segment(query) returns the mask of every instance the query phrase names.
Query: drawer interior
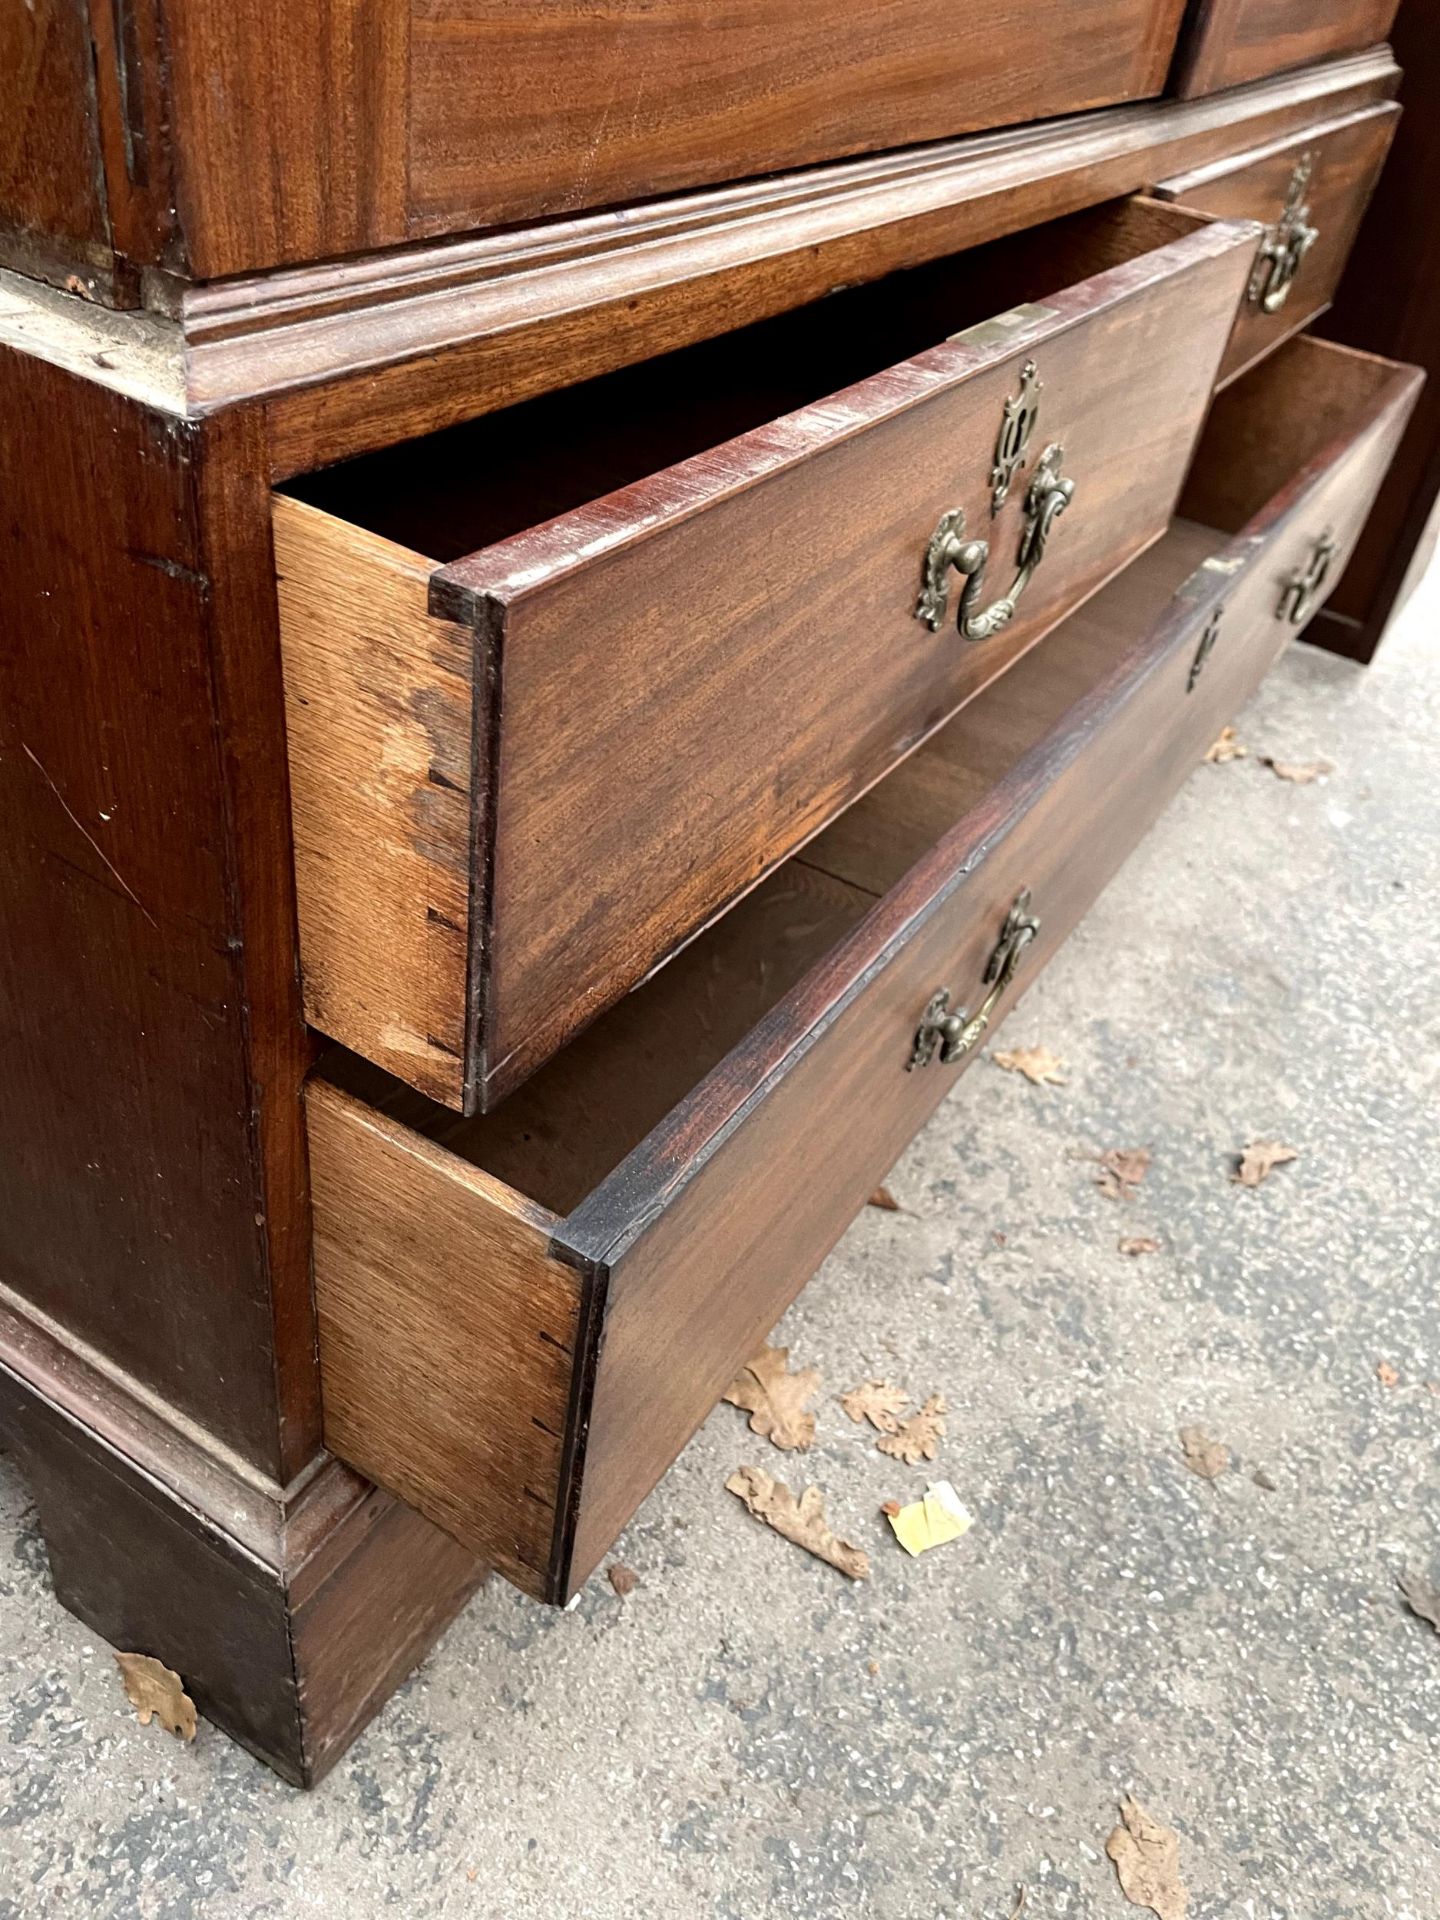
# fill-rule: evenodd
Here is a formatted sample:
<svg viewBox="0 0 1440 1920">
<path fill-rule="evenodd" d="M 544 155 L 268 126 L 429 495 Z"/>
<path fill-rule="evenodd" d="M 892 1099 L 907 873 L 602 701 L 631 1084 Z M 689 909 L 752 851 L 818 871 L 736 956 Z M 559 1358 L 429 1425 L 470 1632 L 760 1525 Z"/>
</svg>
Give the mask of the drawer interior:
<svg viewBox="0 0 1440 1920">
<path fill-rule="evenodd" d="M 1160 617 L 1178 586 L 1218 544 L 1211 530 L 1181 521 L 1101 595 L 1060 627 L 1044 649 L 1027 656 L 819 835 L 490 1113 L 467 1119 L 424 1098 L 369 1064 L 337 1050 L 326 1063 L 327 1078 L 558 1216 L 570 1214 L 864 916 L 873 905 L 1112 669 L 1125 648 Z"/>
<path fill-rule="evenodd" d="M 1232 535 L 1241 531 L 1298 474 L 1354 428 L 1396 384 L 1395 363 L 1301 335 L 1217 395 L 1181 495 L 1180 514 Z"/>
<path fill-rule="evenodd" d="M 283 492 L 444 565 L 569 512 L 867 378 L 959 334 L 1189 235 L 1197 223 L 1190 212 L 1140 199 L 1116 202 L 874 283 L 849 289 L 772 320 L 295 480 Z"/>
</svg>

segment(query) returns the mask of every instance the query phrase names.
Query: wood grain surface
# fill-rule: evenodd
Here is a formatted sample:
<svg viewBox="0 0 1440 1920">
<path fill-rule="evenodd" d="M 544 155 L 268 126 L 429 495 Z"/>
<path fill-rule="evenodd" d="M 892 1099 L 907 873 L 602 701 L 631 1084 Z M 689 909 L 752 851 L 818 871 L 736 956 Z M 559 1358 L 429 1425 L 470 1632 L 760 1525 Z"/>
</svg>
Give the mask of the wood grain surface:
<svg viewBox="0 0 1440 1920">
<path fill-rule="evenodd" d="M 428 614 L 429 561 L 296 500 L 275 496 L 275 559 L 284 665 L 296 878 L 306 1019 L 324 1033 L 362 1051 L 437 1099 L 456 1105 L 463 1101 L 473 817 L 474 690 L 472 636 Z"/>
<path fill-rule="evenodd" d="M 554 1218 L 320 1079 L 309 1091 L 316 1294 L 327 1446 L 425 1512 L 529 1593 L 548 1592 L 580 1328 L 581 1274 L 549 1254 Z M 465 1380 L 463 1396 L 437 1386 Z"/>
</svg>

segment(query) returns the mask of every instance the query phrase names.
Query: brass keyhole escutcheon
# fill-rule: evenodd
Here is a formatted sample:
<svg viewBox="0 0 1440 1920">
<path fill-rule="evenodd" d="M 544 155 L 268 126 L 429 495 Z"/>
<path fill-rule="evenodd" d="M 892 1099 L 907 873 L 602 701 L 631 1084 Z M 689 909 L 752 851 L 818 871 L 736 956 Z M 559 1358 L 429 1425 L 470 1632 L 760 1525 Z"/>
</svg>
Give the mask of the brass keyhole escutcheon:
<svg viewBox="0 0 1440 1920">
<path fill-rule="evenodd" d="M 1187 695 L 1194 692 L 1219 639 L 1223 623 L 1224 608 L 1217 608 L 1212 614 L 1202 634 L 1189 671 L 1186 688 Z"/>
<path fill-rule="evenodd" d="M 1004 402 L 991 479 L 992 490 L 991 509 L 992 518 L 997 516 L 1008 500 L 1015 476 L 1025 463 L 1039 415 L 1039 395 L 1042 389 L 1036 362 L 1029 360 L 1022 369 L 1019 394 L 1008 398 Z"/>
<path fill-rule="evenodd" d="M 1313 151 L 1303 155 L 1292 174 L 1283 211 L 1263 241 L 1250 282 L 1249 302 L 1268 315 L 1278 313 L 1286 303 L 1307 256 L 1320 237 L 1320 230 L 1311 223 L 1311 209 L 1306 200 L 1316 163 Z"/>
<path fill-rule="evenodd" d="M 984 982 L 990 990 L 973 1017 L 964 1007 L 952 1012 L 950 991 L 943 987 L 933 995 L 924 1012 L 914 1040 L 909 1065 L 911 1071 L 927 1066 L 938 1057 L 942 1064 L 954 1064 L 975 1049 L 988 1029 L 1000 1001 L 1014 980 L 1025 953 L 1040 932 L 1040 921 L 1033 913 L 1029 888 L 1022 890 L 1011 907 L 985 971 Z"/>
</svg>

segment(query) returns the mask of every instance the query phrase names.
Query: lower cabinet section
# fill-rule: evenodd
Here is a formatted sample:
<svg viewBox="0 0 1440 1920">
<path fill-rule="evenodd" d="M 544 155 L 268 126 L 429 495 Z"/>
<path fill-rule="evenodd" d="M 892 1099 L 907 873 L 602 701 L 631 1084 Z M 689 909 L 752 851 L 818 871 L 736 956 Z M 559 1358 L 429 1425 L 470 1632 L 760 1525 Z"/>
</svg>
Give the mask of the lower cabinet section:
<svg viewBox="0 0 1440 1920">
<path fill-rule="evenodd" d="M 1416 397 L 1421 377 L 1406 369 L 1301 338 L 1219 396 L 1171 531 L 801 851 L 490 1114 L 466 1120 L 350 1055 L 334 1054 L 308 1091 L 326 1444 L 540 1598 L 562 1603 L 575 1591 L 947 1091 L 1337 579 Z"/>
</svg>

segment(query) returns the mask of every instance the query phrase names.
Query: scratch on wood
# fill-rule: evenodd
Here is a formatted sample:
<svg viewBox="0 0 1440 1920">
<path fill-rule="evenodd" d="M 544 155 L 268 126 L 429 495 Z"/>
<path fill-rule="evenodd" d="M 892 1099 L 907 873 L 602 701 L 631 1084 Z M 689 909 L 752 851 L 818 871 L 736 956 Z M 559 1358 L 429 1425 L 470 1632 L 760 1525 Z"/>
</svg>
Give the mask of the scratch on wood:
<svg viewBox="0 0 1440 1920">
<path fill-rule="evenodd" d="M 91 847 L 126 895 L 156 929 L 159 924 L 67 802 L 53 779 L 28 744 L 21 740 L 22 750 L 40 773 L 70 821 Z"/>
</svg>

